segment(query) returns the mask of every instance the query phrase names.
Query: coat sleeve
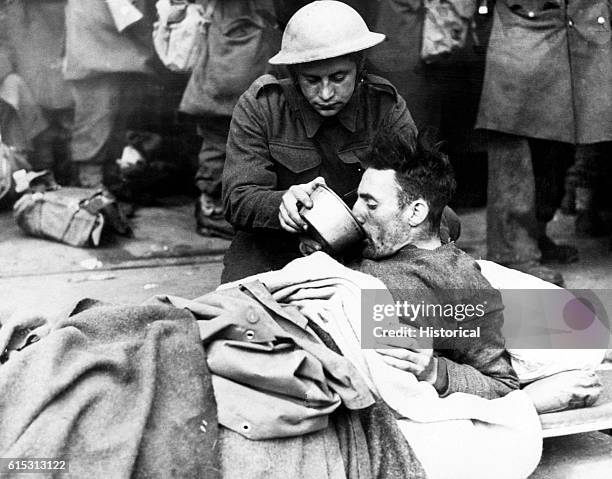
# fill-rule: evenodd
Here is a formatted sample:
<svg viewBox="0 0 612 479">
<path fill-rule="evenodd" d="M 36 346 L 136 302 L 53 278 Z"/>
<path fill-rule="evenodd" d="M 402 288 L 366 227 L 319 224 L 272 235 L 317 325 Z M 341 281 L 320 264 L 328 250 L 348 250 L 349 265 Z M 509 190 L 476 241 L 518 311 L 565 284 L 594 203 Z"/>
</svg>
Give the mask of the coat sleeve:
<svg viewBox="0 0 612 479">
<path fill-rule="evenodd" d="M 231 122 L 222 181 L 223 198 L 226 218 L 236 229 L 251 231 L 255 229 L 281 229 L 278 214 L 279 208 L 284 191 L 277 191 L 277 177 L 269 150 L 265 121 L 259 104 L 253 92 L 249 89 L 239 100 L 234 110 Z"/>
<path fill-rule="evenodd" d="M 460 392 L 477 395 L 489 399 L 502 397 L 519 387 L 518 377 L 511 365 L 509 354 L 505 348 L 505 340 L 502 333 L 503 321 L 503 306 L 501 294 L 489 285 L 482 282 L 485 278 L 474 277 L 456 255 L 435 257 L 416 254 L 412 256 L 393 257 L 379 261 L 365 260 L 350 266 L 382 280 L 390 290 L 396 303 L 423 304 L 484 305 L 483 314 L 465 319 L 458 325 L 471 331 L 480 326 L 480 338 L 451 338 L 439 337 L 433 338 L 433 348 L 440 364 L 438 372 L 446 370 L 446 377 L 436 381 L 436 389 L 441 397 Z M 431 326 L 438 330 L 449 329 L 449 318 L 421 316 L 402 321 L 415 327 Z M 459 289 L 448 287 L 449 282 L 465 286 Z M 463 278 L 472 279 L 469 290 Z M 448 263 L 456 264 L 456 269 L 450 271 Z"/>
<path fill-rule="evenodd" d="M 482 318 L 472 319 L 469 323 L 470 328 L 480 327 L 481 335 L 477 340 L 461 340 L 455 348 L 443 351 L 437 360 L 445 362 L 448 380 L 446 389 L 438 392 L 443 397 L 455 392 L 461 392 L 477 395 L 488 399 L 492 399 L 504 396 L 513 390 L 519 389 L 519 382 L 516 374 L 511 365 L 509 354 L 505 348 L 505 341 L 502 334 L 503 318 L 503 306 L 500 301 L 495 301 L 487 308 L 487 312 Z M 482 303 L 481 298 L 475 298 L 473 304 Z M 493 296 L 487 295 L 488 300 Z"/>
</svg>

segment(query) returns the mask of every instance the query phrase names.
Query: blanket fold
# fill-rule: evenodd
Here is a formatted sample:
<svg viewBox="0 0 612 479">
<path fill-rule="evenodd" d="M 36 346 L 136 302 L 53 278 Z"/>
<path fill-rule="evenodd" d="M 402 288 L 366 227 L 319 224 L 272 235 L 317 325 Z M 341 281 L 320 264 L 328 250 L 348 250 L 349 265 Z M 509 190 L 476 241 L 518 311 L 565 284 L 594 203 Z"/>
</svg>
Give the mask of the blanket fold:
<svg viewBox="0 0 612 479">
<path fill-rule="evenodd" d="M 431 384 L 418 381 L 412 374 L 390 366 L 373 350 L 361 349 L 361 289 L 379 289 L 383 298 L 386 290 L 382 282 L 368 275 L 348 269 L 324 253 L 319 252 L 290 262 L 284 269 L 260 274 L 232 284 L 222 285 L 221 289 L 230 288 L 239 283 L 258 280 L 265 284 L 277 301 L 296 305 L 305 316 L 319 325 L 330 334 L 342 352 L 357 368 L 373 392 L 396 412 L 399 426 L 421 462 L 429 478 L 478 478 L 487 479 L 491 476 L 491 464 L 513 463 L 513 468 L 503 471 L 496 469 L 496 477 L 512 479 L 525 478 L 535 469 L 541 456 L 542 435 L 537 413 L 526 393 L 516 391 L 502 398 L 490 400 L 458 392 L 441 399 Z"/>
</svg>

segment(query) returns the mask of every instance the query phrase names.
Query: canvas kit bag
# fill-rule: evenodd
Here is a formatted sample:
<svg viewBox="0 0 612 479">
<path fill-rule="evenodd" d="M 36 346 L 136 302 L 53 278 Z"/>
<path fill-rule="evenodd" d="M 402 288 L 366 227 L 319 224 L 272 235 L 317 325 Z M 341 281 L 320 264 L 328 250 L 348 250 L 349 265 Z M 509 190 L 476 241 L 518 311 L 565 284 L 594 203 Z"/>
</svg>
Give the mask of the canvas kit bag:
<svg viewBox="0 0 612 479">
<path fill-rule="evenodd" d="M 257 78 L 267 72 L 268 66 L 267 61 L 276 49 L 280 34 L 273 21 L 263 10 L 259 10 L 254 0 L 244 0 L 244 14 L 237 16 L 231 14 L 229 8 L 217 0 L 209 0 L 207 7 L 211 20 L 207 26 L 200 54 L 184 93 L 180 107 L 180 111 L 193 115 L 214 117 L 223 116 L 228 117 L 232 115 L 233 109 L 239 97 L 251 84 Z"/>
<path fill-rule="evenodd" d="M 15 204 L 13 208 L 15 220 L 20 228 L 29 235 L 53 240 L 79 247 L 99 246 L 104 230 L 112 230 L 117 233 L 131 236 L 132 232 L 116 202 L 114 197 L 104 190 L 88 188 L 62 187 L 51 191 L 35 191 L 24 194 Z"/>
<path fill-rule="evenodd" d="M 161 61 L 169 70 L 179 73 L 188 73 L 192 71 L 200 55 L 206 36 L 206 32 L 215 3 L 210 1 L 205 9 L 202 5 L 184 0 L 159 0 L 156 4 L 158 19 L 153 26 L 153 41 L 155 49 Z"/>
<path fill-rule="evenodd" d="M 453 53 L 464 48 L 476 9 L 476 1 L 472 0 L 424 0 L 425 14 L 421 52 L 421 57 L 424 62 L 430 64 L 445 60 Z"/>
</svg>

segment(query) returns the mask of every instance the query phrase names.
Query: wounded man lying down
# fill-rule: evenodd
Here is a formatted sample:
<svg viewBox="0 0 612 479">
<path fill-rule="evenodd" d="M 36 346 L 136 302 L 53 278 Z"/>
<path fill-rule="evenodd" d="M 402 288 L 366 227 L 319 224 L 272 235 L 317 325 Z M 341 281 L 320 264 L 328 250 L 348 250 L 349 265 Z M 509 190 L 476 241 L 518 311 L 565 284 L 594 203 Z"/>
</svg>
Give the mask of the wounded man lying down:
<svg viewBox="0 0 612 479">
<path fill-rule="evenodd" d="M 486 280 L 475 260 L 451 243 L 442 244 L 437 233 L 442 212 L 455 191 L 455 179 L 448 159 L 420 136 L 415 147 L 409 140 L 393 133 L 382 132 L 377 135 L 364 165 L 366 169 L 358 189 L 358 199 L 353 208 L 353 213 L 364 229 L 367 237 L 362 253 L 363 259 L 347 266 L 378 278 L 392 291 L 394 302 L 415 304 L 432 299 L 439 304 L 486 304 L 486 313 L 470 321 L 470 328 L 480 327 L 480 339 L 458 342 L 452 339 L 434 338 L 433 349 L 424 349 L 419 346 L 379 350 L 388 364 L 412 373 L 420 380 L 431 383 L 442 398 L 454 392 L 468 393 L 491 399 L 503 396 L 520 386 L 510 361 L 501 331 L 503 320 L 501 296 Z M 419 316 L 410 323 L 414 327 L 431 327 L 438 329 L 448 326 L 448 319 Z M 302 250 L 310 251 L 318 249 L 318 245 L 305 239 Z"/>
</svg>

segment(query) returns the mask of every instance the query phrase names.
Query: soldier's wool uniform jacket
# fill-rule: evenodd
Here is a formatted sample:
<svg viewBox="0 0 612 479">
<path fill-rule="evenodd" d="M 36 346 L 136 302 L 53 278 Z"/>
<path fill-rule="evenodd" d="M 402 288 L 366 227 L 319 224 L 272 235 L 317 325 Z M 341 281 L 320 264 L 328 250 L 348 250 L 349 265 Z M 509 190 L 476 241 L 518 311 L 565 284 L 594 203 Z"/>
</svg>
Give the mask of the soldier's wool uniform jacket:
<svg viewBox="0 0 612 479">
<path fill-rule="evenodd" d="M 405 135 L 415 138 L 416 128 L 404 101 L 388 81 L 369 74 L 359 82 L 351 99 L 339 113 L 331 118 L 324 118 L 312 108 L 291 79 L 280 80 L 270 75 L 264 75 L 255 81 L 241 97 L 234 111 L 228 140 L 226 161 L 223 176 L 223 197 L 227 219 L 236 228 L 237 233 L 225 257 L 222 281 L 228 281 L 265 271 L 279 268 L 300 255 L 298 248 L 299 236 L 281 230 L 278 215 L 282 195 L 292 185 L 307 183 L 318 176 L 323 176 L 330 187 L 341 196 L 356 190 L 363 172 L 360 161 L 365 155 L 374 136 L 380 127 L 396 129 Z"/>
</svg>

